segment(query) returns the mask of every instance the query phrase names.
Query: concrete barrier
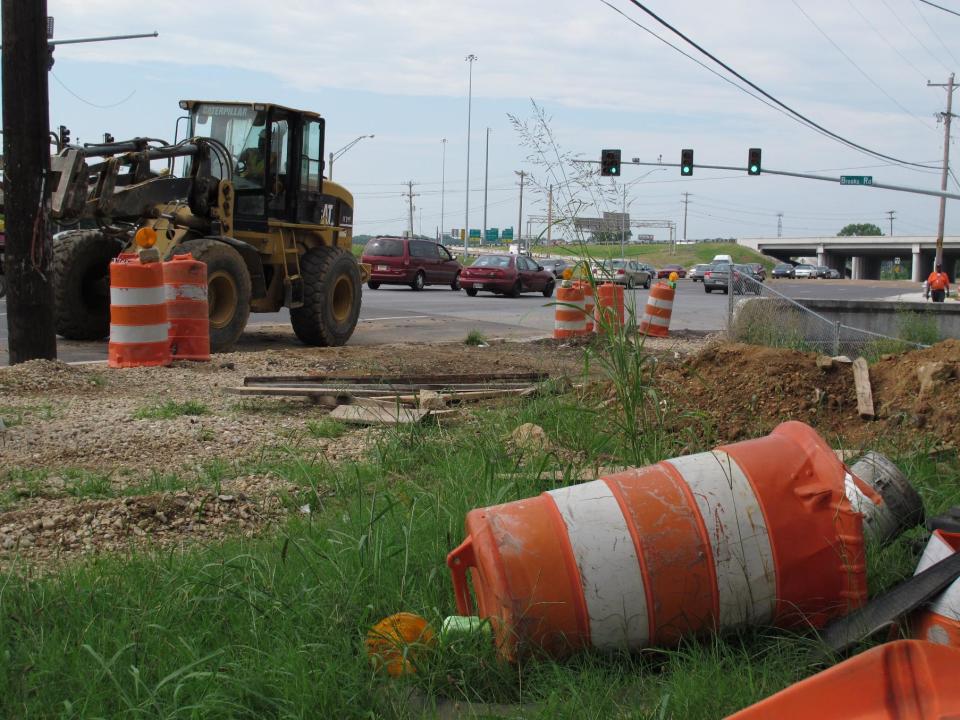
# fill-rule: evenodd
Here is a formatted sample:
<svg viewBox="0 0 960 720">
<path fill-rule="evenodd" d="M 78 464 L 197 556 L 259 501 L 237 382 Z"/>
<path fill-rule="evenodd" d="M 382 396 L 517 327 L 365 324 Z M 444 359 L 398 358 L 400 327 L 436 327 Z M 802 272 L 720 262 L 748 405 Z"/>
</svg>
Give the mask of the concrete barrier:
<svg viewBox="0 0 960 720">
<path fill-rule="evenodd" d="M 935 323 L 940 339 L 953 338 L 960 338 L 960 302 L 949 300 L 944 303 L 888 301 L 808 299 L 796 298 L 796 302 L 834 322 L 838 321 L 844 325 L 894 337 L 903 337 L 905 326 L 916 319 Z"/>
</svg>

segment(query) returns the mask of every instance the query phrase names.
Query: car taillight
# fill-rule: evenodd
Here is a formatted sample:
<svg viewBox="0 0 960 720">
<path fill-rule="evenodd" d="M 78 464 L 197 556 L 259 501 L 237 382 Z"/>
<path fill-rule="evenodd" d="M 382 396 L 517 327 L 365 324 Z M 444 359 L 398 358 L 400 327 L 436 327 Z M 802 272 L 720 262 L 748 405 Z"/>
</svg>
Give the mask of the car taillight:
<svg viewBox="0 0 960 720">
<path fill-rule="evenodd" d="M 617 275 L 623 275 L 625 274 L 625 270 L 621 269 L 620 268 L 617 272 Z"/>
<path fill-rule="evenodd" d="M 712 277 L 712 272 L 710 271 L 708 271 L 704 273 L 704 277 Z"/>
</svg>

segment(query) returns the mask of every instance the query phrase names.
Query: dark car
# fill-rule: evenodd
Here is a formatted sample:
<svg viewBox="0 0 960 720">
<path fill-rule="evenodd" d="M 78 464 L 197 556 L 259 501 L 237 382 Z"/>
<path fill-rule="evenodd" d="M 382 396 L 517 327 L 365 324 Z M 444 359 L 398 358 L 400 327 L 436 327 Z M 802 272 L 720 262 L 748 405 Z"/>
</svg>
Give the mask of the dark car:
<svg viewBox="0 0 960 720">
<path fill-rule="evenodd" d="M 746 263 L 743 267 L 749 268 L 753 278 L 760 282 L 764 282 L 766 278 L 766 269 L 761 263 Z"/>
<path fill-rule="evenodd" d="M 704 274 L 710 266 L 709 264 L 697 264 L 690 269 L 688 275 L 692 282 L 703 281 Z"/>
<path fill-rule="evenodd" d="M 726 294 L 728 290 L 730 263 L 722 262 L 724 263 L 713 263 L 709 265 L 704 273 L 703 283 L 705 292 L 710 293 L 714 290 L 720 290 Z"/>
<path fill-rule="evenodd" d="M 531 259 L 524 256 L 504 254 L 489 254 L 481 256 L 470 266 L 463 269 L 460 280 L 461 284 L 467 295 L 473 297 L 481 290 L 517 297 L 524 292 L 541 292 L 545 298 L 552 296 L 555 286 L 555 279 L 552 273 L 546 270 Z"/>
<path fill-rule="evenodd" d="M 816 270 L 816 277 L 822 279 L 829 279 L 831 270 L 828 266 L 820 265 L 815 266 Z"/>
<path fill-rule="evenodd" d="M 704 288 L 706 293 L 710 293 L 714 290 L 720 290 L 725 294 L 729 293 L 730 283 L 729 272 L 734 272 L 733 287 L 734 294 L 743 294 L 751 292 L 757 295 L 761 294 L 760 282 L 750 265 L 724 263 L 713 263 L 706 272 L 704 279 Z"/>
<path fill-rule="evenodd" d="M 678 264 L 669 264 L 661 267 L 657 272 L 656 277 L 659 279 L 668 278 L 672 272 L 676 272 L 679 278 L 686 278 L 686 269 Z"/>
<path fill-rule="evenodd" d="M 539 260 L 539 264 L 546 270 L 552 273 L 555 278 L 560 278 L 565 269 L 572 266 L 570 263 L 563 259 L 551 258 Z"/>
<path fill-rule="evenodd" d="M 794 278 L 795 276 L 794 266 L 790 264 L 784 263 L 775 266 L 772 271 L 772 278 L 776 279 L 781 278 Z"/>
<path fill-rule="evenodd" d="M 376 290 L 383 284 L 408 285 L 415 290 L 421 290 L 427 285 L 449 285 L 455 292 L 460 289 L 461 264 L 455 259 L 447 248 L 433 241 L 386 236 L 373 238 L 366 243 L 360 262 L 371 264 L 371 276 L 367 286 L 372 290 Z"/>
</svg>

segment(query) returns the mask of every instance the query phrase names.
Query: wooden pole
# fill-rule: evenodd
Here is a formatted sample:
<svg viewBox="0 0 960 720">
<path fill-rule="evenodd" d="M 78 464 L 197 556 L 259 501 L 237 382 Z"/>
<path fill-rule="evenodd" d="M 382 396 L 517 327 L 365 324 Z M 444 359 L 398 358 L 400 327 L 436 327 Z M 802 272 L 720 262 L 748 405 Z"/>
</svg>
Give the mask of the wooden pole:
<svg viewBox="0 0 960 720">
<path fill-rule="evenodd" d="M 37 358 L 56 359 L 56 349 L 52 281 L 52 243 L 48 221 L 50 148 L 49 144 L 47 6 L 46 0 L 2 0 L 2 73 L 4 174 L 6 241 L 4 266 L 8 287 L 7 312 L 9 363 L 14 364 Z"/>
</svg>

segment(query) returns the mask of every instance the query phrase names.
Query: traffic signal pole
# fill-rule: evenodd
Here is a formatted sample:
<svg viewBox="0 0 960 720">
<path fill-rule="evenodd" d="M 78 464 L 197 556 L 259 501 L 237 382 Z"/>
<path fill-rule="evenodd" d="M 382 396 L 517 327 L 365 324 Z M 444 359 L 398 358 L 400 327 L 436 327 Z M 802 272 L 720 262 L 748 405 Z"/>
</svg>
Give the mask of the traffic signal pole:
<svg viewBox="0 0 960 720">
<path fill-rule="evenodd" d="M 944 120 L 945 132 L 941 181 L 941 191 L 946 191 L 949 165 L 950 132 L 952 113 L 952 95 L 955 88 L 954 81 L 954 74 L 951 72 L 947 84 L 939 84 L 927 83 L 929 87 L 947 87 L 947 100 L 946 111 L 942 116 Z M 939 208 L 937 237 L 936 244 L 935 266 L 942 264 L 944 230 L 945 222 L 945 197 L 941 196 Z"/>
<path fill-rule="evenodd" d="M 55 359 L 57 354 L 52 283 L 52 242 L 47 217 L 50 192 L 49 177 L 49 146 L 47 0 L 2 0 L 2 77 L 6 244 L 3 266 L 8 285 L 7 316 L 9 361 L 11 365 L 33 359 Z"/>
<path fill-rule="evenodd" d="M 869 185 L 860 185 L 856 186 L 868 189 L 884 189 L 944 198 L 954 200 L 960 200 L 960 194 L 946 192 L 884 183 L 874 181 Z M 761 170 L 763 175 L 776 175 L 824 181 L 841 184 L 840 178 L 780 170 L 773 170 L 765 167 Z M 736 166 L 708 165 L 697 163 L 697 168 L 748 172 L 748 168 Z M 631 161 L 622 163 L 640 166 L 669 167 L 681 167 L 674 163 Z M 588 163 L 597 163 L 597 161 L 585 160 L 578 160 L 575 162 Z"/>
</svg>

